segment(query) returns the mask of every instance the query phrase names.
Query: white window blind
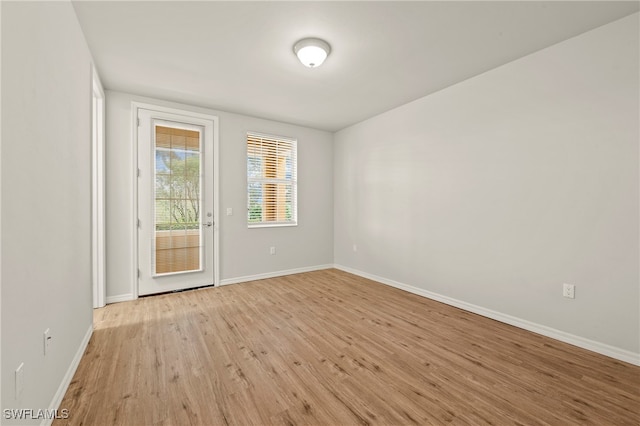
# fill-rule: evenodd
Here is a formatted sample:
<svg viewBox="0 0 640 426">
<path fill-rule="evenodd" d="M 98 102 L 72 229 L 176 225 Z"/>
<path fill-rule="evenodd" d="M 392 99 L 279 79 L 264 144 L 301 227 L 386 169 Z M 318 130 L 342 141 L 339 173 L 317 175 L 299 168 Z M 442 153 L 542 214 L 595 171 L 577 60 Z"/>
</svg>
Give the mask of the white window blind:
<svg viewBox="0 0 640 426">
<path fill-rule="evenodd" d="M 247 133 L 247 171 L 248 193 L 248 227 L 273 226 L 288 226 L 297 224 L 297 141 L 292 139 L 274 136 L 269 136 L 252 133 Z"/>
</svg>

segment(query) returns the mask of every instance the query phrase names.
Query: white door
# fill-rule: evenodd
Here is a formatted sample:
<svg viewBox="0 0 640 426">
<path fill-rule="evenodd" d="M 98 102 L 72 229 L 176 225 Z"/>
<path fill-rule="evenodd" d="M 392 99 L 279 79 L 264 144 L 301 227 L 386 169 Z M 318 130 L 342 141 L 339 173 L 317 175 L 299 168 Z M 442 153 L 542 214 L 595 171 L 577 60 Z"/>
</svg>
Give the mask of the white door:
<svg viewBox="0 0 640 426">
<path fill-rule="evenodd" d="M 138 294 L 145 295 L 209 285 L 214 285 L 214 187 L 213 183 L 214 145 L 214 123 L 210 120 L 165 112 L 138 109 L 138 265 L 139 269 Z"/>
</svg>

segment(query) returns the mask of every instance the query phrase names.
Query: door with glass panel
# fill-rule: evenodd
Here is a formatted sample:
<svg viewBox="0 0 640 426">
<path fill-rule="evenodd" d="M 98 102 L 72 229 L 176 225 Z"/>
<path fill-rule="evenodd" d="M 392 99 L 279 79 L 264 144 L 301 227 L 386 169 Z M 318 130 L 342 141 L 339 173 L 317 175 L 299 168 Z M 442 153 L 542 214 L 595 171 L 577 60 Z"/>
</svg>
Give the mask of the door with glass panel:
<svg viewBox="0 0 640 426">
<path fill-rule="evenodd" d="M 138 113 L 138 176 L 138 295 L 144 295 L 197 287 L 214 284 L 214 252 L 213 153 L 213 122 L 169 113 L 140 109 Z"/>
</svg>

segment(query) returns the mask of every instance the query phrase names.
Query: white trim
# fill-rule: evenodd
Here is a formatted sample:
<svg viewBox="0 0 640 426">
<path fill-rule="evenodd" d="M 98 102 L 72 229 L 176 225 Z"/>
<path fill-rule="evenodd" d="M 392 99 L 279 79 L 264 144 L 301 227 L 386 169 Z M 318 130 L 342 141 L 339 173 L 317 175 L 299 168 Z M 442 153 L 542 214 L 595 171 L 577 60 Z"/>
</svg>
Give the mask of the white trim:
<svg viewBox="0 0 640 426">
<path fill-rule="evenodd" d="M 51 402 L 49 407 L 51 411 L 58 409 L 66 393 L 81 360 L 93 333 L 93 324 L 91 324 L 88 329 L 61 383 Z M 40 426 L 48 426 L 52 424 L 53 419 L 43 419 Z"/>
<path fill-rule="evenodd" d="M 297 222 L 291 223 L 293 222 L 260 222 L 256 224 L 248 224 L 248 229 L 268 228 L 285 227 L 294 227 L 299 226 Z"/>
<path fill-rule="evenodd" d="M 330 269 L 334 268 L 334 264 L 328 264 L 324 265 L 318 265 L 314 266 L 291 269 L 259 274 L 252 275 L 233 278 L 224 279 L 220 281 L 220 285 L 227 285 L 271 278 L 301 273 L 310 272 L 321 270 Z"/>
<path fill-rule="evenodd" d="M 92 76 L 92 85 L 91 89 L 92 97 L 91 107 L 92 111 L 92 150 L 92 163 L 91 167 L 92 181 L 92 224 L 91 228 L 92 236 L 92 271 L 93 293 L 93 308 L 103 307 L 105 303 L 106 292 L 105 231 L 105 113 L 105 97 L 99 76 L 93 64 L 91 68 Z"/>
<path fill-rule="evenodd" d="M 606 344 L 588 339 L 559 330 L 482 307 L 435 293 L 409 285 L 344 266 L 336 264 L 334 268 L 353 274 L 415 294 L 489 318 L 529 331 L 567 343 L 585 349 L 625 362 L 640 366 L 640 353 L 636 353 Z"/>
<path fill-rule="evenodd" d="M 2 123 L 1 125 L 2 117 L 1 109 L 2 102 L 1 87 L 2 77 L 1 79 L 2 69 L 2 56 L 0 53 L 0 175 L 1 177 L 2 161 Z M 1 312 L 1 304 L 2 274 L 2 258 L 1 247 L 0 249 L 0 342 L 1 340 L 1 329 L 2 331 L 1 320 L 2 317 Z M 2 400 L 1 383 L 3 383 L 2 378 L 2 372 L 1 349 L 0 351 L 0 405 Z M 2 223 L 1 216 L 2 206 L 2 201 L 1 190 L 0 193 L 0 241 L 2 241 L 1 236 Z M 1 25 L 2 19 L 2 5 L 0 2 L 0 36 L 2 33 Z M 0 177 L 0 188 L 2 187 Z M 0 424 L 2 424 L 2 420 L 0 418 Z"/>
<path fill-rule="evenodd" d="M 181 108 L 167 107 L 159 105 L 134 101 L 132 101 L 132 106 L 136 115 L 133 117 L 137 117 L 137 109 L 143 109 L 175 115 L 181 115 L 187 118 L 196 118 L 204 120 L 217 120 L 218 116 L 202 113 L 190 111 L 190 110 Z"/>
<path fill-rule="evenodd" d="M 124 294 L 112 296 L 107 296 L 106 299 L 106 304 L 109 304 L 122 302 L 135 300 L 137 297 L 130 293 L 126 294 Z"/>
<path fill-rule="evenodd" d="M 220 173 L 219 160 L 219 117 L 215 115 L 196 112 L 185 109 L 169 107 L 135 101 L 131 101 L 132 116 L 131 120 L 132 136 L 132 175 L 133 179 L 132 192 L 132 213 L 131 222 L 134 237 L 132 251 L 133 262 L 131 273 L 130 294 L 132 300 L 138 298 L 138 271 L 139 267 L 138 256 L 139 246 L 137 221 L 138 217 L 138 125 L 137 125 L 139 110 L 143 109 L 157 112 L 183 116 L 187 119 L 199 119 L 213 122 L 213 138 L 214 198 L 213 203 L 214 239 L 214 285 L 219 285 L 220 280 L 219 225 L 219 190 Z M 124 301 L 120 298 L 130 295 L 122 295 L 107 298 L 110 304 L 109 300 Z"/>
<path fill-rule="evenodd" d="M 297 138 L 286 136 L 280 136 L 272 134 L 263 133 L 251 131 L 247 131 L 247 137 L 252 136 L 258 138 L 269 139 L 275 141 L 281 140 L 287 142 L 297 143 Z"/>
<path fill-rule="evenodd" d="M 219 222 L 220 224 L 219 207 L 220 181 L 219 144 L 219 116 L 206 115 L 207 118 L 216 117 L 213 121 L 214 153 L 214 162 L 213 166 L 214 170 L 214 208 L 214 258 L 214 285 L 219 285 L 220 281 L 220 248 L 219 239 L 220 233 Z"/>
<path fill-rule="evenodd" d="M 137 299 L 138 295 L 138 272 L 139 268 L 138 255 L 138 166 L 138 110 L 143 108 L 144 104 L 140 104 L 136 102 L 132 102 L 131 113 L 131 127 L 132 133 L 131 138 L 132 142 L 131 146 L 132 152 L 132 165 L 131 175 L 133 180 L 130 186 L 131 194 L 131 203 L 132 207 L 130 223 L 132 228 L 132 251 L 131 255 L 132 261 L 132 265 L 130 287 L 130 295 L 132 299 Z M 107 301 L 108 304 L 110 299 L 108 296 Z"/>
</svg>

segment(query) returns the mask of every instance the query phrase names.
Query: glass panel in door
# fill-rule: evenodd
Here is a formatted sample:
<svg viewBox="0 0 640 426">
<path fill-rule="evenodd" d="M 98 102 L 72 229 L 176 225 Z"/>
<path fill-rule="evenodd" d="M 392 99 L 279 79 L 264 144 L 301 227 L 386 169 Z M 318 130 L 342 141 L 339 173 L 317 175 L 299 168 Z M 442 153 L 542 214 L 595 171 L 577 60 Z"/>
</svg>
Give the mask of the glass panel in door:
<svg viewBox="0 0 640 426">
<path fill-rule="evenodd" d="M 154 203 L 155 211 L 155 234 L 153 240 L 153 276 L 198 271 L 202 269 L 203 253 L 203 241 L 201 227 L 202 198 L 201 193 L 202 160 L 201 155 L 202 136 L 200 131 L 156 125 L 154 131 L 155 177 Z"/>
</svg>

